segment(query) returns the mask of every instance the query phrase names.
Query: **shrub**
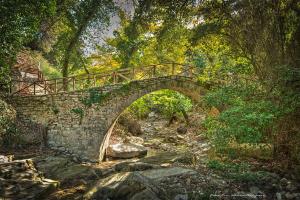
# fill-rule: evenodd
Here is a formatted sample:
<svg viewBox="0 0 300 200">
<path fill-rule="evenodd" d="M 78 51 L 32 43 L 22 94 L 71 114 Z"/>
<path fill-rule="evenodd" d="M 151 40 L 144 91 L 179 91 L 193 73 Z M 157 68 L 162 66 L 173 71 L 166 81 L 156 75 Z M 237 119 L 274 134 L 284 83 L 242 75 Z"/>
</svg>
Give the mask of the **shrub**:
<svg viewBox="0 0 300 200">
<path fill-rule="evenodd" d="M 242 86 L 241 87 L 235 86 L 230 87 L 228 86 L 214 90 L 206 95 L 204 99 L 209 106 L 214 106 L 220 109 L 222 112 L 217 116 L 208 117 L 204 123 L 207 130 L 207 135 L 210 137 L 217 147 L 223 147 L 232 142 L 242 143 L 257 144 L 265 140 L 266 139 L 266 135 L 274 123 L 279 113 L 279 108 L 274 103 L 267 99 L 257 98 L 253 98 L 260 93 L 259 89 L 255 89 L 254 84 L 248 87 Z"/>
<path fill-rule="evenodd" d="M 183 95 L 177 92 L 169 90 L 160 90 L 144 96 L 133 103 L 128 109 L 129 112 L 133 114 L 137 117 L 139 118 L 143 118 L 147 116 L 151 111 L 155 111 L 161 114 L 166 117 L 170 117 L 175 114 L 182 114 L 182 112 L 188 112 L 192 107 L 192 103 L 190 99 Z"/>
<path fill-rule="evenodd" d="M 2 100 L 0 98 L 0 139 L 0 143 L 1 143 L 6 146 L 11 144 L 13 136 L 15 136 L 16 132 L 16 129 L 14 125 L 16 114 L 15 110 L 8 104 Z"/>
</svg>

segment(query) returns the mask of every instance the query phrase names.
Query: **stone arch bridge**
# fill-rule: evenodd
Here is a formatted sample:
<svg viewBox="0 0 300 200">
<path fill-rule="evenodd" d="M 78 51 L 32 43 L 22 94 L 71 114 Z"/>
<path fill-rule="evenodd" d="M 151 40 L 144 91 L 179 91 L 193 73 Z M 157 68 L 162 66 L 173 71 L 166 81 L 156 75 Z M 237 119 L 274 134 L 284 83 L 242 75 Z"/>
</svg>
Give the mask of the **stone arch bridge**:
<svg viewBox="0 0 300 200">
<path fill-rule="evenodd" d="M 51 148 L 67 152 L 84 160 L 95 162 L 101 161 L 104 157 L 110 136 L 114 125 L 120 114 L 137 99 L 151 92 L 163 89 L 169 89 L 177 91 L 190 97 L 195 100 L 199 100 L 199 97 L 206 91 L 194 79 L 196 71 L 192 67 L 180 66 L 172 64 L 167 67 L 171 70 L 159 74 L 158 66 L 150 66 L 150 70 L 140 69 L 146 75 L 138 79 L 138 72 L 134 71 L 134 76 L 128 77 L 128 73 L 119 74 L 119 71 L 110 72 L 110 80 L 114 84 L 108 84 L 96 85 L 93 82 L 93 87 L 88 87 L 84 89 L 78 89 L 73 85 L 69 91 L 59 92 L 56 85 L 56 91 L 50 90 L 48 84 L 35 83 L 43 86 L 42 93 L 38 91 L 36 86 L 34 93 L 25 93 L 12 92 L 10 99 L 17 112 L 18 119 L 29 124 L 37 124 L 45 129 L 39 129 L 31 130 L 40 136 L 46 133 L 47 143 Z M 122 77 L 124 81 L 117 80 L 116 76 Z M 74 84 L 73 76 L 68 83 Z M 24 87 L 27 87 L 31 83 L 27 83 Z M 78 76 L 74 80 L 78 82 Z M 88 81 L 92 78 L 88 76 Z M 57 85 L 58 80 L 54 80 Z M 17 89 L 21 91 L 22 87 Z M 133 74 L 131 70 L 130 74 Z"/>
</svg>

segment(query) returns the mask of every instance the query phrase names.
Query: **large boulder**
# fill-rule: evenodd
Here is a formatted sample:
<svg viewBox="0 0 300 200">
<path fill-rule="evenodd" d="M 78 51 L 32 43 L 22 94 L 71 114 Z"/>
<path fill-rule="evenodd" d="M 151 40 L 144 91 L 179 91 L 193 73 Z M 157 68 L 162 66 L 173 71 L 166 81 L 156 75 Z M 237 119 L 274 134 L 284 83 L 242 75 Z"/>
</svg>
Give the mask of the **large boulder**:
<svg viewBox="0 0 300 200">
<path fill-rule="evenodd" d="M 109 145 L 106 151 L 108 157 L 119 158 L 129 158 L 145 156 L 147 154 L 147 150 L 144 146 L 136 144 L 128 143 L 119 143 L 115 144 Z"/>
<path fill-rule="evenodd" d="M 123 173 L 118 173 L 101 180 L 94 186 L 84 195 L 84 199 L 89 199 L 118 200 L 122 199 L 123 200 L 160 200 L 169 199 L 166 194 L 164 190 L 156 186 L 155 182 L 148 178 L 142 175 L 138 172 L 121 172 Z"/>
<path fill-rule="evenodd" d="M 193 175 L 197 174 L 197 172 L 191 169 L 184 168 L 180 167 L 173 167 L 169 168 L 166 168 L 154 169 L 143 171 L 140 173 L 144 176 L 156 181 L 159 181 L 164 179 L 168 177 L 174 176 L 189 175 Z"/>
<path fill-rule="evenodd" d="M 11 162 L 13 157 L 12 155 L 8 156 L 0 155 L 0 164 L 3 163 Z"/>
<path fill-rule="evenodd" d="M 66 183 L 75 182 L 82 179 L 87 180 L 94 180 L 98 178 L 102 175 L 102 171 L 101 170 L 97 168 L 93 168 L 83 164 L 75 163 L 69 158 L 62 156 L 46 156 L 44 157 L 36 157 L 34 160 L 37 169 L 41 172 L 47 177 L 51 178 L 52 179 L 59 180 L 62 184 Z"/>
<path fill-rule="evenodd" d="M 166 191 L 168 190 L 163 189 L 162 184 L 167 183 L 169 184 L 170 180 L 176 180 L 180 177 L 189 177 L 197 174 L 197 172 L 193 170 L 179 167 L 173 167 L 169 168 L 160 168 L 147 170 L 143 171 L 125 172 L 121 172 L 110 176 L 98 181 L 85 195 L 85 199 L 92 199 L 115 200 L 119 199 L 126 200 L 156 200 L 173 199 L 176 195 L 178 200 L 178 197 L 184 196 L 182 193 L 183 187 L 179 186 L 175 190 Z"/>
<path fill-rule="evenodd" d="M 37 171 L 33 164 L 32 160 L 16 160 L 16 161 L 1 163 L 0 166 L 0 199 L 43 199 L 56 189 L 59 185 L 59 182 L 44 178 L 39 171 Z"/>
</svg>

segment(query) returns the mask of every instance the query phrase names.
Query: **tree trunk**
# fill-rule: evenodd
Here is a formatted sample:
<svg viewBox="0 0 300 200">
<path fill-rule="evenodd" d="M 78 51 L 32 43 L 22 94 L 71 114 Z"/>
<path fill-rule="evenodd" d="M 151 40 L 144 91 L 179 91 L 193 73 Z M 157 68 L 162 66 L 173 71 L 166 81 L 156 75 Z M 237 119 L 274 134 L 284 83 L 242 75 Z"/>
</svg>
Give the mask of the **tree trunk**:
<svg viewBox="0 0 300 200">
<path fill-rule="evenodd" d="M 69 73 L 69 65 L 71 53 L 80 38 L 80 37 L 85 30 L 88 25 L 88 24 L 93 18 L 96 12 L 96 9 L 91 9 L 93 10 L 89 11 L 85 17 L 80 24 L 80 25 L 76 31 L 75 35 L 72 37 L 65 51 L 64 58 L 62 73 L 63 77 L 63 87 L 66 92 L 68 89 L 68 80 L 67 80 Z"/>
<path fill-rule="evenodd" d="M 182 113 L 185 119 L 187 125 L 189 125 L 190 124 L 188 116 L 185 110 L 181 110 Z"/>
<path fill-rule="evenodd" d="M 70 53 L 66 53 L 65 58 L 63 65 L 62 73 L 63 77 L 63 89 L 64 91 L 68 91 L 68 82 L 67 78 L 68 80 L 69 71 L 68 69 Z"/>
</svg>

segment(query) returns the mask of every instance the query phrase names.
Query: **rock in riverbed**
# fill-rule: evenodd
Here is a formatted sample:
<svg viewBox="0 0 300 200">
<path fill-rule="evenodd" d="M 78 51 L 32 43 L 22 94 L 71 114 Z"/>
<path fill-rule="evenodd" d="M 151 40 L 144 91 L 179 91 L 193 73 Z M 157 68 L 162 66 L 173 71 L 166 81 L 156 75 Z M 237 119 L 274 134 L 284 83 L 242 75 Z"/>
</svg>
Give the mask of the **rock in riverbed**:
<svg viewBox="0 0 300 200">
<path fill-rule="evenodd" d="M 160 200 L 168 199 L 164 190 L 156 186 L 155 182 L 148 178 L 142 175 L 138 172 L 121 172 L 123 173 L 118 173 L 101 180 L 92 188 L 85 194 L 85 199 L 98 199 L 109 200 L 107 199 L 114 200 L 120 199 L 129 200 Z"/>
<path fill-rule="evenodd" d="M 59 182 L 48 179 L 43 178 L 39 172 L 36 169 L 33 164 L 32 160 L 17 160 L 0 164 L 0 199 L 41 199 L 50 194 L 54 190 L 59 186 Z"/>
<path fill-rule="evenodd" d="M 85 199 L 101 199 L 105 200 L 109 199 L 114 200 L 120 199 L 127 200 L 155 200 L 174 199 L 170 197 L 178 194 L 179 190 L 174 192 L 174 194 L 170 194 L 161 187 L 158 187 L 160 181 L 168 179 L 169 177 L 184 176 L 195 175 L 196 171 L 179 167 L 173 167 L 169 168 L 153 169 L 144 171 L 124 172 L 118 173 L 101 180 L 85 194 Z"/>
<path fill-rule="evenodd" d="M 177 132 L 180 134 L 186 134 L 187 132 L 187 128 L 183 126 L 181 126 L 177 128 Z"/>
<path fill-rule="evenodd" d="M 145 156 L 147 154 L 147 150 L 144 146 L 136 144 L 128 143 L 123 143 L 125 144 L 119 143 L 118 144 L 114 144 L 109 146 L 107 149 L 107 156 L 115 158 L 129 158 Z"/>
<path fill-rule="evenodd" d="M 0 163 L 4 163 L 11 162 L 13 157 L 14 156 L 8 156 L 0 155 Z"/>
</svg>

